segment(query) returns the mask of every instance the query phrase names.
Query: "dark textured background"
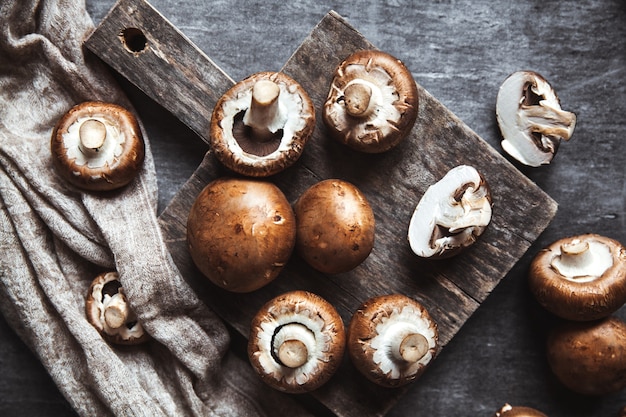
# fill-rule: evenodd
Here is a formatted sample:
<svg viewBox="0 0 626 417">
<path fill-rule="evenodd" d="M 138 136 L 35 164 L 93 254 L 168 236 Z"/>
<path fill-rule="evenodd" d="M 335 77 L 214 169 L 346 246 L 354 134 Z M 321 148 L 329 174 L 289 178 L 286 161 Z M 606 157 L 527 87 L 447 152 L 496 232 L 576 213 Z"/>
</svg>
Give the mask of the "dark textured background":
<svg viewBox="0 0 626 417">
<path fill-rule="evenodd" d="M 559 203 L 559 211 L 550 226 L 453 339 L 428 371 L 390 412 L 389 416 L 489 416 L 506 402 L 538 408 L 551 417 L 616 417 L 620 407 L 626 405 L 626 392 L 600 398 L 586 398 L 571 393 L 555 381 L 546 364 L 544 342 L 552 318 L 535 303 L 527 288 L 526 277 L 529 262 L 539 249 L 559 238 L 592 231 L 626 242 L 626 0 L 599 1 L 430 1 L 370 0 L 334 2 L 303 0 L 286 2 L 250 1 L 155 0 L 151 2 L 235 81 L 261 70 L 278 70 L 328 10 L 335 10 L 377 47 L 403 60 L 417 81 L 498 151 L 500 138 L 494 114 L 495 98 L 500 84 L 511 72 L 530 68 L 545 76 L 560 96 L 563 109 L 577 113 L 578 122 L 571 142 L 563 143 L 552 165 L 539 168 L 518 167 Z M 43 368 L 2 319 L 0 319 L 0 416 L 68 416 L 73 414 Z M 160 187 L 159 207 L 161 211 L 200 162 L 206 147 L 196 135 L 133 87 L 122 81 L 146 126 L 154 151 Z M 97 25 L 113 4 L 113 0 L 87 0 L 87 8 Z M 626 307 L 617 313 L 626 320 Z"/>
</svg>

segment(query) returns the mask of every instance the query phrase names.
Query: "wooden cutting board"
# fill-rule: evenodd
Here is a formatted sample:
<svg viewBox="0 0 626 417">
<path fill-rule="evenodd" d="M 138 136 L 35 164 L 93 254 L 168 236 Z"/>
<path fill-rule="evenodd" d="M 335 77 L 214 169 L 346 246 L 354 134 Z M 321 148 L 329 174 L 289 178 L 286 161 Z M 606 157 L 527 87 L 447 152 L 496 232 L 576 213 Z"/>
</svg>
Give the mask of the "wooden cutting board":
<svg viewBox="0 0 626 417">
<path fill-rule="evenodd" d="M 268 179 L 278 185 L 292 203 L 308 187 L 323 179 L 340 178 L 354 183 L 367 197 L 376 215 L 376 241 L 372 253 L 364 263 L 351 272 L 328 277 L 313 270 L 295 255 L 280 276 L 268 286 L 250 294 L 232 294 L 214 286 L 197 271 L 187 251 L 186 223 L 189 210 L 199 192 L 212 179 L 231 174 L 218 163 L 209 151 L 196 171 L 160 216 L 160 223 L 173 258 L 186 279 L 204 301 L 238 332 L 247 337 L 251 319 L 261 305 L 274 296 L 290 290 L 303 289 L 317 293 L 335 306 L 347 324 L 360 303 L 373 296 L 399 292 L 416 299 L 427 307 L 439 327 L 441 346 L 445 346 L 526 251 L 555 215 L 557 204 L 417 83 L 420 97 L 418 119 L 408 139 L 388 153 L 374 155 L 357 153 L 329 139 L 322 121 L 321 112 L 335 67 L 353 51 L 376 48 L 339 15 L 331 11 L 319 23 L 281 69 L 307 89 L 317 109 L 317 127 L 300 160 L 286 171 Z M 217 100 L 234 82 L 147 2 L 133 0 L 119 1 L 86 42 L 86 46 L 108 64 L 185 123 L 206 141 L 211 112 Z M 494 206 L 492 222 L 481 238 L 471 249 L 452 259 L 441 262 L 420 259 L 411 252 L 407 240 L 408 223 L 415 206 L 427 188 L 442 177 L 448 170 L 460 164 L 473 165 L 484 175 L 492 190 Z M 328 384 L 311 395 L 340 417 L 383 416 L 407 389 L 380 389 L 358 374 L 346 356 L 339 371 Z"/>
</svg>

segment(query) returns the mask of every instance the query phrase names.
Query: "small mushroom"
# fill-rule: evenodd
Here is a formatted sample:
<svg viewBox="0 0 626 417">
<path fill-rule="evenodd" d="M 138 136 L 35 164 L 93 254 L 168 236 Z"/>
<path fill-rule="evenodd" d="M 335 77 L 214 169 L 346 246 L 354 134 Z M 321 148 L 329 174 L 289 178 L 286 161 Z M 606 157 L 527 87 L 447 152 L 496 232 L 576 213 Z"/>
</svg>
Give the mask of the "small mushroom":
<svg viewBox="0 0 626 417">
<path fill-rule="evenodd" d="M 364 194 L 355 186 L 349 182 L 337 179 L 327 179 L 314 184 L 303 193 L 294 204 L 297 225 L 296 242 L 296 251 L 307 263 L 317 270 L 329 274 L 336 274 L 352 270 L 366 259 L 373 249 L 375 238 L 375 219 L 373 211 Z"/>
<path fill-rule="evenodd" d="M 493 417 L 547 417 L 545 414 L 535 409 L 529 407 L 517 406 L 512 406 L 509 404 L 505 404 L 502 408 L 495 413 Z"/>
<path fill-rule="evenodd" d="M 492 209 L 491 191 L 486 181 L 475 168 L 465 165 L 461 165 L 452 169 L 440 180 L 428 188 L 418 203 L 410 220 L 408 231 L 408 241 L 413 252 L 420 257 L 436 259 L 448 258 L 457 254 L 474 243 L 483 232 L 491 221 Z"/>
<path fill-rule="evenodd" d="M 598 319 L 612 314 L 626 302 L 626 248 L 616 240 L 596 234 L 585 234 L 557 240 L 539 252 L 531 262 L 529 274 L 529 283 L 531 291 L 539 303 L 550 312 L 565 319 L 580 321 Z"/>
<path fill-rule="evenodd" d="M 547 349 L 547 357 L 550 368 L 560 382 L 569 389 L 580 394 L 592 396 L 599 396 L 619 392 L 626 387 L 626 323 L 614 316 L 610 316 L 599 320 L 582 322 L 565 321 L 552 330 L 548 338 Z"/>
<path fill-rule="evenodd" d="M 127 299 L 116 272 L 106 272 L 98 275 L 91 284 L 86 298 L 85 309 L 88 321 L 95 327 L 105 340 L 111 343 L 125 345 L 132 345 L 142 343 L 150 339 L 130 307 Z"/>
<path fill-rule="evenodd" d="M 510 75 L 501 86 L 497 95 L 496 108 L 497 119 L 503 138 L 501 144 L 505 152 L 523 164 L 534 167 L 550 163 L 557 152 L 561 140 L 569 140 L 573 133 L 576 122 L 576 114 L 561 110 L 560 102 L 555 92 L 547 81 L 538 73 L 531 71 L 519 71 Z"/>
<path fill-rule="evenodd" d="M 142 167 L 145 155 L 145 144 L 136 118 L 130 111 L 116 104 L 100 102 L 84 102 L 71 108 L 57 123 L 51 135 L 51 150 L 53 161 L 58 173 L 71 184 L 82 189 L 94 191 L 106 191 L 123 187 L 132 181 Z"/>
<path fill-rule="evenodd" d="M 219 99 L 213 111 L 210 129 L 210 142 L 215 156 L 226 167 L 240 174 L 253 177 L 266 177 L 282 171 L 290 166 L 298 160 L 315 127 L 315 112 L 314 105 L 304 89 L 294 80 L 285 74 L 278 72 L 261 72 L 252 75 L 236 84 Z"/>
<path fill-rule="evenodd" d="M 332 305 L 318 295 L 305 291 L 298 290 L 283 294 L 269 301 L 260 309 L 252 320 L 248 346 L 248 357 L 254 369 L 265 383 L 278 390 L 289 393 L 300 393 L 309 392 L 318 388 L 329 380 L 336 371 L 342 360 L 345 348 L 345 329 L 341 318 Z"/>
<path fill-rule="evenodd" d="M 404 385 L 419 377 L 437 354 L 438 348 L 438 328 L 423 305 L 408 297 L 398 293 L 371 298 L 360 306 L 353 316 L 349 325 L 347 343 L 349 355 L 356 368 L 367 378 L 377 384 L 386 387 L 396 387 Z"/>
<path fill-rule="evenodd" d="M 187 238 L 190 255 L 198 269 L 214 284 L 229 291 L 241 293 L 254 291 L 269 283 L 279 275 L 291 256 L 295 243 L 296 226 L 294 212 L 282 191 L 272 183 L 256 179 L 220 178 L 208 183 L 197 197 L 189 213 L 187 224 Z"/>
<path fill-rule="evenodd" d="M 323 110 L 323 119 L 331 136 L 355 150 L 370 153 L 379 153 L 384 152 L 398 145 L 410 132 L 416 120 L 418 111 L 418 90 L 411 73 L 400 60 L 384 52 L 373 50 L 362 50 L 354 53 L 345 59 L 336 69 Z"/>
</svg>

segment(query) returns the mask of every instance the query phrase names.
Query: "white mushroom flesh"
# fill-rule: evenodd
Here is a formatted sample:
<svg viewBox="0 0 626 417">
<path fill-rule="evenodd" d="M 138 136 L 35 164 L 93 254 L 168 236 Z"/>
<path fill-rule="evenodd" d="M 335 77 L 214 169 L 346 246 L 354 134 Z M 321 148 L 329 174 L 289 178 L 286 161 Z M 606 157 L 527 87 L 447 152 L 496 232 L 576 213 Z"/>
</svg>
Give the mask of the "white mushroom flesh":
<svg viewBox="0 0 626 417">
<path fill-rule="evenodd" d="M 383 373 L 394 379 L 409 377 L 416 374 L 421 368 L 426 366 L 432 359 L 436 346 L 435 330 L 430 324 L 429 320 L 423 317 L 421 311 L 411 306 L 405 306 L 400 310 L 396 308 L 376 325 L 376 334 L 370 341 L 371 348 L 375 350 L 373 357 L 374 362 Z M 408 335 L 421 335 L 427 342 L 428 349 L 421 355 L 416 355 L 415 361 L 407 361 L 407 355 L 403 356 L 400 347 Z"/>
<path fill-rule="evenodd" d="M 63 142 L 67 152 L 68 159 L 73 160 L 76 165 L 81 166 L 86 165 L 90 168 L 100 168 L 106 165 L 112 166 L 123 152 L 123 145 L 125 141 L 125 135 L 120 130 L 117 125 L 107 118 L 95 115 L 94 116 L 82 117 L 78 118 L 75 122 L 70 125 L 67 132 L 63 133 Z M 81 139 L 81 128 L 85 122 L 90 122 L 95 120 L 103 124 L 106 129 L 106 137 L 102 145 L 95 149 L 86 147 L 84 142 Z"/>
<path fill-rule="evenodd" d="M 239 157 L 242 164 L 254 165 L 260 160 L 269 161 L 273 159 L 279 159 L 283 153 L 293 147 L 293 140 L 281 140 L 280 145 L 270 154 L 261 156 L 243 151 L 233 133 L 235 117 L 242 112 L 247 112 L 251 106 L 253 87 L 240 93 L 236 99 L 224 101 L 223 106 L 224 116 L 220 123 L 228 150 Z M 267 127 L 273 133 L 283 128 L 283 138 L 294 138 L 298 132 L 305 128 L 306 122 L 311 115 L 304 113 L 304 104 L 296 86 L 290 86 L 283 83 L 277 83 L 280 90 L 273 120 Z"/>
<path fill-rule="evenodd" d="M 465 165 L 461 165 L 450 170 L 440 181 L 429 187 L 417 205 L 410 221 L 408 233 L 408 238 L 412 251 L 419 256 L 426 258 L 442 254 L 446 251 L 465 247 L 471 245 L 482 233 L 491 220 L 492 211 L 488 188 L 482 182 L 482 178 L 475 168 Z"/>
<path fill-rule="evenodd" d="M 583 241 L 579 239 L 573 239 L 572 241 L 561 246 L 561 252 L 554 257 L 551 262 L 552 268 L 565 278 L 572 281 L 579 282 L 590 282 L 602 276 L 609 268 L 613 266 L 613 258 L 610 248 L 604 243 L 597 241 Z"/>
<path fill-rule="evenodd" d="M 119 335 L 126 340 L 133 338 L 138 339 L 144 335 L 144 329 L 131 312 L 127 304 L 122 288 L 119 289 L 118 293 L 111 295 L 104 292 L 105 285 L 118 279 L 118 273 L 108 273 L 102 281 L 94 284 L 91 295 L 94 301 L 90 307 L 96 310 L 92 317 L 99 317 L 99 321 L 93 325 L 100 326 L 98 330 L 102 330 L 107 334 L 111 336 Z M 123 323 L 120 323 L 120 318 L 124 319 Z M 121 313 L 121 317 L 114 317 Z M 128 323 L 133 324 L 128 327 Z"/>
<path fill-rule="evenodd" d="M 496 108 L 497 118 L 503 138 L 501 144 L 504 150 L 514 158 L 526 165 L 534 167 L 550 163 L 557 151 L 560 140 L 569 140 L 573 133 L 576 121 L 576 117 L 574 113 L 563 111 L 555 92 L 546 80 L 532 72 L 526 71 L 520 71 L 509 76 L 501 86 L 497 97 Z M 527 98 L 529 94 L 535 98 L 529 103 Z"/>
<path fill-rule="evenodd" d="M 258 344 L 259 350 L 254 353 L 258 358 L 264 373 L 271 376 L 278 381 L 284 380 L 290 385 L 301 385 L 306 383 L 311 376 L 319 372 L 319 368 L 324 366 L 329 359 L 328 355 L 331 350 L 332 339 L 330 334 L 335 333 L 336 329 L 332 328 L 314 311 L 301 304 L 297 303 L 289 306 L 279 305 L 270 308 L 258 334 Z M 286 339 L 292 340 L 298 335 L 306 346 L 308 360 L 300 366 L 293 368 L 286 366 L 277 360 L 275 349 Z"/>
</svg>

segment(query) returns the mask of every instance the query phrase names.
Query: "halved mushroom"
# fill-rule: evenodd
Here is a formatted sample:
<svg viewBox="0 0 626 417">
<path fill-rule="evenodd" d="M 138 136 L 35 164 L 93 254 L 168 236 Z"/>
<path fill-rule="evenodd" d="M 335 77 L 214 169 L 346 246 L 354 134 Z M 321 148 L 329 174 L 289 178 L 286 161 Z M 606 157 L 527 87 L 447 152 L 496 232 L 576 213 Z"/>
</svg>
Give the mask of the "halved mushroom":
<svg viewBox="0 0 626 417">
<path fill-rule="evenodd" d="M 95 327 L 105 340 L 111 343 L 126 345 L 138 344 L 149 340 L 150 336 L 145 331 L 130 307 L 127 299 L 116 272 L 106 272 L 98 275 L 91 284 L 86 298 L 85 309 L 88 321 Z"/>
<path fill-rule="evenodd" d="M 385 152 L 399 144 L 410 132 L 416 120 L 418 112 L 418 90 L 411 73 L 401 61 L 387 53 L 375 50 L 356 51 L 347 58 L 337 67 L 323 111 L 323 119 L 331 136 L 352 148 L 362 152 L 373 153 Z"/>
<path fill-rule="evenodd" d="M 66 180 L 77 187 L 88 190 L 103 191 L 116 189 L 125 186 L 135 177 L 141 168 L 145 157 L 145 147 L 142 134 L 135 116 L 130 111 L 116 104 L 100 102 L 84 102 L 71 108 L 57 123 L 51 135 L 51 150 L 54 164 L 59 174 Z"/>
<path fill-rule="evenodd" d="M 491 221 L 492 209 L 491 191 L 486 181 L 475 168 L 465 165 L 460 165 L 448 171 L 442 179 L 428 188 L 416 207 L 410 221 L 408 231 L 408 241 L 413 252 L 420 257 L 437 259 L 446 258 L 455 255 L 475 242 Z"/>
<path fill-rule="evenodd" d="M 315 390 L 328 381 L 336 371 L 342 360 L 345 347 L 345 329 L 341 318 L 332 305 L 318 295 L 305 291 L 290 291 L 267 302 L 257 313 L 251 324 L 248 346 L 248 356 L 254 369 L 265 383 L 278 390 L 290 393 L 301 393 Z"/>
<path fill-rule="evenodd" d="M 198 269 L 214 284 L 229 291 L 241 293 L 254 291 L 269 283 L 277 277 L 289 260 L 295 245 L 296 226 L 294 212 L 282 191 L 272 183 L 260 180 L 233 178 L 219 178 L 206 185 L 197 197 L 189 213 L 187 224 L 187 240 L 191 257 Z"/>
<path fill-rule="evenodd" d="M 547 417 L 545 414 L 535 409 L 529 407 L 517 406 L 512 406 L 509 404 L 505 404 L 502 408 L 495 413 L 493 417 Z"/>
<path fill-rule="evenodd" d="M 599 320 L 582 322 L 564 321 L 552 330 L 548 338 L 547 349 L 547 358 L 551 369 L 560 382 L 572 391 L 585 395 L 598 396 L 618 392 L 626 388 L 626 323 L 613 315 Z"/>
<path fill-rule="evenodd" d="M 381 386 L 390 387 L 402 386 L 418 378 L 425 370 L 437 353 L 438 349 L 438 329 L 425 307 L 413 299 L 401 294 L 391 294 L 371 298 L 362 304 L 354 314 L 349 326 L 347 346 L 350 357 L 356 368 L 368 379 Z"/>
<path fill-rule="evenodd" d="M 555 92 L 545 78 L 533 71 L 519 71 L 510 75 L 501 86 L 497 95 L 496 108 L 497 119 L 503 138 L 501 144 L 504 150 L 514 158 L 524 164 L 535 167 L 550 163 L 557 151 L 561 140 L 569 140 L 573 133 L 576 122 L 576 114 L 561 110 L 560 102 Z"/>
<path fill-rule="evenodd" d="M 565 319 L 578 321 L 593 320 L 608 316 L 621 307 L 626 301 L 626 248 L 616 240 L 596 234 L 584 234 L 557 240 L 538 253 L 531 263 L 529 274 L 529 283 L 531 291 L 539 303 L 550 312 Z"/>
<path fill-rule="evenodd" d="M 289 167 L 298 160 L 315 127 L 315 111 L 313 103 L 304 89 L 294 80 L 285 74 L 278 72 L 261 72 L 252 75 L 236 84 L 223 95 L 217 103 L 212 114 L 210 133 L 210 142 L 215 156 L 226 167 L 240 174 L 253 177 L 266 177 L 277 173 Z"/>
</svg>

